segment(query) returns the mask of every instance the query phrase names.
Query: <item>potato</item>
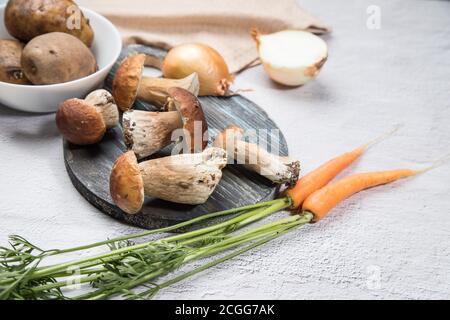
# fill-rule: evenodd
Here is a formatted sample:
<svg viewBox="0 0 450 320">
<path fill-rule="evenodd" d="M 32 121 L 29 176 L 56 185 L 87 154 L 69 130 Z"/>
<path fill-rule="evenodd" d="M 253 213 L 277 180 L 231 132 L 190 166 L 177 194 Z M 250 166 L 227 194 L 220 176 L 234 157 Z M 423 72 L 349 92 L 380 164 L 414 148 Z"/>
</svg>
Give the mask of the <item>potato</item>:
<svg viewBox="0 0 450 320">
<path fill-rule="evenodd" d="M 96 72 L 97 67 L 95 58 L 87 46 L 77 38 L 65 33 L 55 32 L 42 35 L 35 38 L 28 43 L 23 50 L 21 62 L 25 75 L 33 84 L 42 85 L 62 83 L 82 78 Z"/>
<path fill-rule="evenodd" d="M 21 64 L 21 57 L 23 48 L 23 44 L 18 41 L 14 40 L 0 40 L 0 81 L 5 82 L 16 84 L 29 84 L 28 80 L 25 76 L 22 69 Z"/>
<path fill-rule="evenodd" d="M 70 34 L 78 38 L 90 48 L 93 40 L 94 34 L 89 22 L 75 3 L 70 0 L 10 0 L 6 6 L 5 15 L 5 25 L 10 34 L 16 38 L 24 42 L 28 42 L 35 37 L 46 33 L 55 32 L 62 32 Z"/>
</svg>

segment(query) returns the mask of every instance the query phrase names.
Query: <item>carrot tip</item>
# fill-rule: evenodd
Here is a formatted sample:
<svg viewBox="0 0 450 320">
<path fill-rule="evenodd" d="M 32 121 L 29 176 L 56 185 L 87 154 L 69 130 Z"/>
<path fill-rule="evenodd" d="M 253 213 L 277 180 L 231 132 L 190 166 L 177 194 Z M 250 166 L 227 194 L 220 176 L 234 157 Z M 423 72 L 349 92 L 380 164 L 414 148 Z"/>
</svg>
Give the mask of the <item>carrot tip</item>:
<svg viewBox="0 0 450 320">
<path fill-rule="evenodd" d="M 420 170 L 417 170 L 417 174 L 419 174 L 427 172 L 443 165 L 447 164 L 450 160 L 450 154 L 447 154 L 447 155 L 440 159 L 435 161 L 433 164 L 428 167 L 425 168 Z"/>
<path fill-rule="evenodd" d="M 383 134 L 371 141 L 367 143 L 362 146 L 363 149 L 366 150 L 375 145 L 383 141 L 391 136 L 395 133 L 402 127 L 403 127 L 403 124 L 396 124 L 393 128 L 392 130 Z"/>
</svg>

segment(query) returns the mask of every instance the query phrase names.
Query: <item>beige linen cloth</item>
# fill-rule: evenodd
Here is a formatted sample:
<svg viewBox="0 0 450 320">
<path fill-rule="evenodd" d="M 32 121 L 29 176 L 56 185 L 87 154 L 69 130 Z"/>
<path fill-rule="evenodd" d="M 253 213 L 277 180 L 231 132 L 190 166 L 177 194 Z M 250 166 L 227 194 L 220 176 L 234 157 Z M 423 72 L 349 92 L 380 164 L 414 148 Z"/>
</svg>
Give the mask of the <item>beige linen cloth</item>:
<svg viewBox="0 0 450 320">
<path fill-rule="evenodd" d="M 167 49 L 178 44 L 190 42 L 199 42 L 207 44 L 219 51 L 224 57 L 228 64 L 232 73 L 237 72 L 257 63 L 258 56 L 254 42 L 250 35 L 251 27 L 257 27 L 263 34 L 288 29 L 299 29 L 321 34 L 329 31 L 328 27 L 298 6 L 294 0 L 159 0 L 91 0 L 79 2 L 104 15 L 116 25 L 123 36 L 125 44 L 136 43 L 153 45 Z"/>
</svg>

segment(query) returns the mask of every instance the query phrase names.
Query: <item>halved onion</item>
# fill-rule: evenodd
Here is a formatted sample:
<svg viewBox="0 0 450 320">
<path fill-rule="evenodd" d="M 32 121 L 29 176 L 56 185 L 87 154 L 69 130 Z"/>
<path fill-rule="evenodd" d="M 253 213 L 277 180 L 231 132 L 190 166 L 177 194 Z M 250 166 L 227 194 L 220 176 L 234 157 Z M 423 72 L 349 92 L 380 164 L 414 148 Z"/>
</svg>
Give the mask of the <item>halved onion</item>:
<svg viewBox="0 0 450 320">
<path fill-rule="evenodd" d="M 200 83 L 200 89 L 199 96 L 211 95 L 216 96 L 223 96 L 229 94 L 229 88 L 234 78 L 230 73 L 227 65 L 223 57 L 214 49 L 206 45 L 197 43 L 180 45 L 173 48 L 169 51 L 162 64 L 162 70 L 164 77 L 168 78 L 177 79 L 184 78 L 194 72 L 198 74 Z"/>
<path fill-rule="evenodd" d="M 317 76 L 327 59 L 328 55 L 327 44 L 320 38 L 309 32 L 303 31 L 287 30 L 265 35 L 260 34 L 256 29 L 252 29 L 252 35 L 257 44 L 259 55 L 262 63 L 266 71 L 273 80 L 279 83 L 290 86 L 299 86 L 307 83 Z"/>
</svg>

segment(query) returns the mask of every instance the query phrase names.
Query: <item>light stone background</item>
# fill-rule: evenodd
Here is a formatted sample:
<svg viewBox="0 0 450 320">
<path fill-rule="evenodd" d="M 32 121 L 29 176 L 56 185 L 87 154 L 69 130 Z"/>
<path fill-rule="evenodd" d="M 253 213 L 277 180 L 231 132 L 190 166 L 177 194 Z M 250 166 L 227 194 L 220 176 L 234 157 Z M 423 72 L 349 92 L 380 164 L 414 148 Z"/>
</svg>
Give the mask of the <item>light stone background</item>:
<svg viewBox="0 0 450 320">
<path fill-rule="evenodd" d="M 405 125 L 395 136 L 375 147 L 346 173 L 403 167 L 421 168 L 450 152 L 450 1 L 402 1 L 378 0 L 364 1 L 302 0 L 300 4 L 334 27 L 333 34 L 327 38 L 331 57 L 316 81 L 302 88 L 286 89 L 273 84 L 260 67 L 245 72 L 237 78 L 236 87 L 255 89 L 245 95 L 263 107 L 285 133 L 293 156 L 301 160 L 305 173 L 332 157 L 371 139 L 399 123 Z M 366 299 L 419 299 L 450 298 L 450 166 L 446 165 L 419 177 L 361 193 L 342 204 L 323 222 L 293 232 L 282 238 L 164 291 L 157 297 L 161 299 L 246 299 Z M 19 234 L 44 247 L 66 247 L 126 234 L 137 230 L 114 220 L 101 213 L 84 200 L 72 186 L 64 168 L 61 139 L 54 127 L 54 115 L 30 115 L 0 107 L 0 243 L 5 245 L 8 234 Z M 366 26 L 367 15 L 366 10 L 369 5 L 378 5 L 381 10 L 381 30 L 369 30 Z"/>
</svg>

